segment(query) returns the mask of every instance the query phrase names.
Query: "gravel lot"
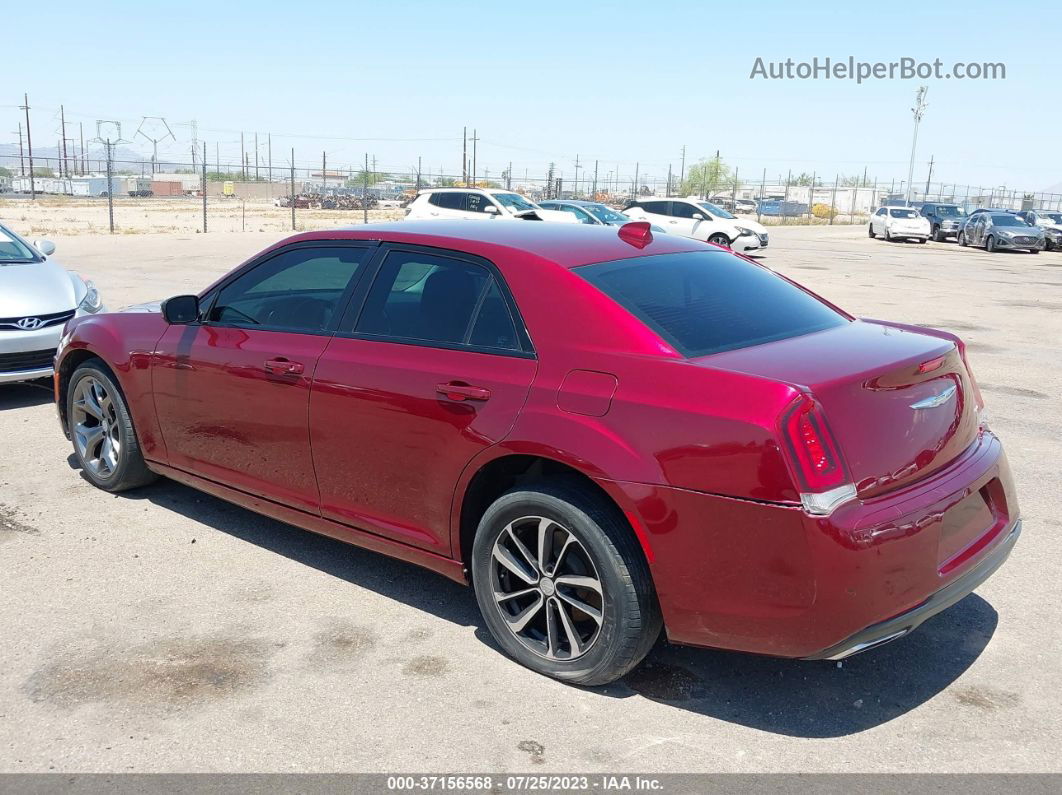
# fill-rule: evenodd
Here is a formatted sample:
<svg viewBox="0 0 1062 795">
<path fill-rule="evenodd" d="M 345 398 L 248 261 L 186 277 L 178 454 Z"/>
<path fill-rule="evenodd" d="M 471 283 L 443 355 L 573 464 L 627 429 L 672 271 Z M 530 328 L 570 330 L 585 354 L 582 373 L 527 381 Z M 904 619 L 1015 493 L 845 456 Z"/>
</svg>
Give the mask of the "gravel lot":
<svg viewBox="0 0 1062 795">
<path fill-rule="evenodd" d="M 869 240 L 864 227 L 773 228 L 769 263 L 856 314 L 940 326 L 967 338 L 992 425 L 1003 437 L 1018 483 L 1026 530 L 1009 563 L 977 592 L 904 639 L 843 664 L 787 661 L 661 645 L 622 684 L 582 691 L 533 674 L 502 657 L 481 625 L 472 592 L 422 570 L 266 519 L 168 481 L 119 497 L 93 489 L 71 465 L 71 449 L 60 433 L 48 391 L 31 385 L 0 388 L 0 567 L 0 771 L 322 771 L 674 771 L 909 772 L 1058 771 L 1062 745 L 1059 606 L 1062 601 L 1059 455 L 1062 447 L 1062 254 L 983 253 L 945 244 L 906 244 Z M 278 237 L 257 233 L 56 237 L 59 260 L 98 283 L 111 307 L 197 289 Z"/>
</svg>

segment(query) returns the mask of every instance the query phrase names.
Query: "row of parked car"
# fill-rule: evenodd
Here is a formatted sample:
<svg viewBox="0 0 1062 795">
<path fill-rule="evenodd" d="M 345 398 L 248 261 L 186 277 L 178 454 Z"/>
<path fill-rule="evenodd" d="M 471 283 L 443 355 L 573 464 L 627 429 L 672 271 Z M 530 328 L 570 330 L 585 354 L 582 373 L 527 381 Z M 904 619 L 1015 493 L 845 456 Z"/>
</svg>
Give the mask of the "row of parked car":
<svg viewBox="0 0 1062 795">
<path fill-rule="evenodd" d="M 565 199 L 547 200 L 536 203 L 518 193 L 506 190 L 488 189 L 440 188 L 423 190 L 407 208 L 407 218 L 411 220 L 477 219 L 526 220 L 617 226 L 633 221 L 647 221 L 654 232 L 674 234 L 731 248 L 740 253 L 760 252 L 768 246 L 769 238 L 766 228 L 752 219 L 739 217 L 714 203 L 694 197 L 644 198 L 629 202 L 621 213 L 602 203 Z"/>
<path fill-rule="evenodd" d="M 969 213 L 960 205 L 943 203 L 926 203 L 919 206 L 883 206 L 872 215 L 868 225 L 868 235 L 872 238 L 881 237 L 887 240 L 915 240 L 923 244 L 930 239 L 939 242 L 954 238 L 960 246 L 982 247 L 989 252 L 1000 250 L 1025 250 L 1037 255 L 1041 250 L 1057 250 L 1062 248 L 1062 212 L 1046 210 L 1028 210 L 1018 211 L 996 208 L 978 208 Z"/>
</svg>

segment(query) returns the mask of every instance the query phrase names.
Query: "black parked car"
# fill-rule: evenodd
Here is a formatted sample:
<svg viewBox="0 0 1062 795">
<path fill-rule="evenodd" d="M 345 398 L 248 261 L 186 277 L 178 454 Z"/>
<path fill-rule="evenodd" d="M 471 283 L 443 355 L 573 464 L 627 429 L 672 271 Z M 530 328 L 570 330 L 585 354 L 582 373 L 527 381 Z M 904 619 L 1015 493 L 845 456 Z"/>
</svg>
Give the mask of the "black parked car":
<svg viewBox="0 0 1062 795">
<path fill-rule="evenodd" d="M 954 204 L 934 202 L 935 203 L 924 203 L 919 210 L 920 214 L 930 221 L 932 239 L 936 242 L 941 242 L 950 237 L 957 238 L 960 229 L 967 216 L 965 209 L 958 205 Z"/>
</svg>

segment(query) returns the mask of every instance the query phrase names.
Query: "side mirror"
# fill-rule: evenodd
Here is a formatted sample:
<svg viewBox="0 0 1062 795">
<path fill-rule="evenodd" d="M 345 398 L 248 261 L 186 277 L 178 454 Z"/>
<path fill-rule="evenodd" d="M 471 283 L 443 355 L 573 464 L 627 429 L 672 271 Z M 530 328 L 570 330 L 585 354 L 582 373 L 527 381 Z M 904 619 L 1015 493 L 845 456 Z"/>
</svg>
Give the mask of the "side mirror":
<svg viewBox="0 0 1062 795">
<path fill-rule="evenodd" d="M 55 252 L 56 246 L 52 241 L 45 239 L 38 239 L 33 242 L 34 247 L 44 256 L 49 256 Z"/>
<path fill-rule="evenodd" d="M 162 302 L 161 311 L 165 319 L 169 324 L 178 325 L 191 323 L 198 320 L 200 310 L 198 297 L 194 295 L 183 295 L 172 297 Z"/>
<path fill-rule="evenodd" d="M 488 214 L 498 214 L 499 211 L 497 207 L 493 205 L 488 205 L 484 208 L 484 212 Z"/>
<path fill-rule="evenodd" d="M 705 220 L 705 216 L 700 213 L 696 213 L 691 217 L 695 220 L 701 221 Z"/>
</svg>

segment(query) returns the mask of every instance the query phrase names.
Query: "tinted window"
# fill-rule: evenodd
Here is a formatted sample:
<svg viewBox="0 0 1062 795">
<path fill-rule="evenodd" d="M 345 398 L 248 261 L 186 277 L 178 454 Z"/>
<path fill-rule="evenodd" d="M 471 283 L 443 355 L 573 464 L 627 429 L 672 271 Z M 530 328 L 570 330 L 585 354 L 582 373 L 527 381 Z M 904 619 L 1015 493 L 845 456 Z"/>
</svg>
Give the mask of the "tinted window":
<svg viewBox="0 0 1062 795">
<path fill-rule="evenodd" d="M 487 268 L 464 261 L 415 252 L 394 252 L 388 255 L 369 293 L 356 328 L 358 333 L 453 344 L 464 344 L 515 349 L 519 347 L 509 309 Z"/>
<path fill-rule="evenodd" d="M 673 202 L 670 215 L 674 217 L 692 219 L 695 214 L 700 214 L 703 218 L 707 215 L 698 208 L 688 204 L 680 202 Z"/>
<path fill-rule="evenodd" d="M 576 272 L 630 311 L 687 357 L 700 356 L 806 334 L 844 324 L 847 319 L 817 299 L 768 270 L 723 252 L 688 252 L 628 259 L 577 268 Z"/>
<path fill-rule="evenodd" d="M 308 332 L 320 332 L 328 328 L 347 285 L 358 272 L 366 256 L 367 248 L 345 246 L 293 249 L 275 256 L 252 269 L 221 289 L 211 311 L 209 321 L 231 325 Z"/>
<path fill-rule="evenodd" d="M 473 193 L 468 193 L 466 196 L 466 205 L 465 209 L 469 211 L 484 213 L 487 206 L 494 206 L 487 197 L 481 194 Z"/>
<path fill-rule="evenodd" d="M 443 193 L 434 193 L 430 195 L 429 202 L 434 205 L 442 208 L 458 210 L 463 210 L 465 206 L 465 194 L 461 192 L 445 192 Z"/>
<path fill-rule="evenodd" d="M 668 215 L 670 202 L 664 201 L 649 201 L 647 202 L 639 202 L 637 206 L 640 206 L 645 212 L 664 215 Z"/>
</svg>

